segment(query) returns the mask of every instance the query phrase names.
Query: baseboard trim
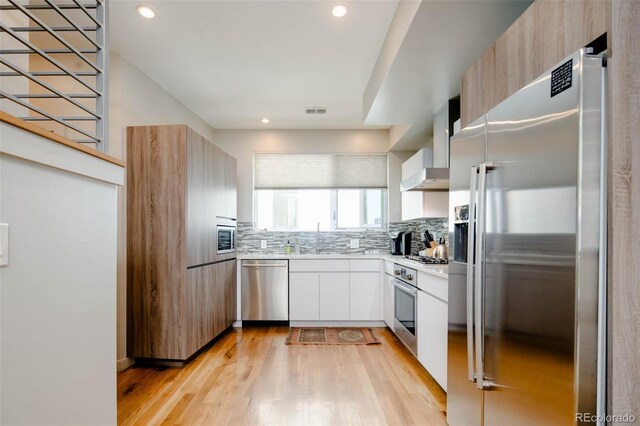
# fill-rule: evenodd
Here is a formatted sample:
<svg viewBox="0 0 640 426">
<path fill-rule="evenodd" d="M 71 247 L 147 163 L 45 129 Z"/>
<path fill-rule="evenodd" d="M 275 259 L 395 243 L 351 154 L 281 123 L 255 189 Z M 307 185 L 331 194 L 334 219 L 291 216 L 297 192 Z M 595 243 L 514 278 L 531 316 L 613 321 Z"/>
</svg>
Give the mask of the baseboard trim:
<svg viewBox="0 0 640 426">
<path fill-rule="evenodd" d="M 154 358 L 135 358 L 135 362 L 140 366 L 151 367 L 184 367 L 201 354 L 210 348 L 214 344 L 220 340 L 227 332 L 232 329 L 232 326 L 230 325 L 211 340 L 192 354 L 186 359 L 176 359 Z"/>
<path fill-rule="evenodd" d="M 133 358 L 123 358 L 119 360 L 117 360 L 117 372 L 120 372 L 125 370 L 132 366 L 135 362 Z"/>
<path fill-rule="evenodd" d="M 237 320 L 231 325 L 235 328 L 242 328 L 242 322 L 241 320 Z"/>
<path fill-rule="evenodd" d="M 383 321 L 290 321 L 290 327 L 385 327 L 388 325 Z"/>
</svg>

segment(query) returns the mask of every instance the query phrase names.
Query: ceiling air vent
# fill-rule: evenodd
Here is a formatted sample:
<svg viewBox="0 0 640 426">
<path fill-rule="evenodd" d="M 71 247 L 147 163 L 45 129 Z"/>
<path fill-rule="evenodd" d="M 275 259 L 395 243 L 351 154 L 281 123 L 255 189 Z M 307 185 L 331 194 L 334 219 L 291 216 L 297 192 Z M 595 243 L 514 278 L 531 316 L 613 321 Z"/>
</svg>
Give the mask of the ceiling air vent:
<svg viewBox="0 0 640 426">
<path fill-rule="evenodd" d="M 306 108 L 306 114 L 317 115 L 323 115 L 327 113 L 327 108 L 323 107 L 314 107 L 310 108 Z"/>
</svg>

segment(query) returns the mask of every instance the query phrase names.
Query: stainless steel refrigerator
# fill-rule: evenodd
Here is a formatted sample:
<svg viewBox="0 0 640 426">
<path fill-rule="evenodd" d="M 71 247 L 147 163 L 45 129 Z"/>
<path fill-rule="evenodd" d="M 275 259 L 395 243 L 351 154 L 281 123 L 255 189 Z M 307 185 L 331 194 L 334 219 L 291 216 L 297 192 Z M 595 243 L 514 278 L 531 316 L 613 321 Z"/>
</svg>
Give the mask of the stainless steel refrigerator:
<svg viewBox="0 0 640 426">
<path fill-rule="evenodd" d="M 604 350 L 606 222 L 604 73 L 606 68 L 602 56 L 589 54 L 583 49 L 570 56 L 451 138 L 449 303 L 447 420 L 450 425 L 556 425 L 581 423 L 586 413 L 595 414 L 604 410 Z"/>
</svg>

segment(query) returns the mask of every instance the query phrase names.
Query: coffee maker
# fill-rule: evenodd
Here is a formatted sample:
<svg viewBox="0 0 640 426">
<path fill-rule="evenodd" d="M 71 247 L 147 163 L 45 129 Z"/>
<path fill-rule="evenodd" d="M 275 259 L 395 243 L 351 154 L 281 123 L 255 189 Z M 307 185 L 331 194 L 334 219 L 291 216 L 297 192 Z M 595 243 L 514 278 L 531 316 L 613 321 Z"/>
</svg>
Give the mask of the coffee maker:
<svg viewBox="0 0 640 426">
<path fill-rule="evenodd" d="M 401 255 L 402 253 L 402 236 L 405 232 L 401 231 L 397 233 L 396 233 L 391 236 L 390 246 L 390 250 L 392 255 Z"/>
<path fill-rule="evenodd" d="M 392 255 L 411 255 L 411 244 L 412 232 L 399 231 L 391 237 L 390 249 Z"/>
<path fill-rule="evenodd" d="M 412 243 L 412 232 L 404 232 L 402 236 L 401 247 L 402 251 L 401 255 L 407 256 L 411 255 Z"/>
</svg>

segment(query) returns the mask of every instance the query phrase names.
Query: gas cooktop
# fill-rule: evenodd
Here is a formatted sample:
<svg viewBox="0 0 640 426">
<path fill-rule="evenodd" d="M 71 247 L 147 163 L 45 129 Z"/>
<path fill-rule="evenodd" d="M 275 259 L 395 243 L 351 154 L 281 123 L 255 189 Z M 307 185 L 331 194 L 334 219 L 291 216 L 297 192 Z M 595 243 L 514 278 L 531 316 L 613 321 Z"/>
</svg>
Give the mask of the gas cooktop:
<svg viewBox="0 0 640 426">
<path fill-rule="evenodd" d="M 423 264 L 448 264 L 448 260 L 444 259 L 436 258 L 428 256 L 418 256 L 412 255 L 410 256 L 404 256 L 404 258 L 410 260 Z"/>
</svg>

